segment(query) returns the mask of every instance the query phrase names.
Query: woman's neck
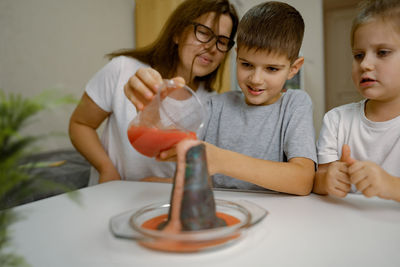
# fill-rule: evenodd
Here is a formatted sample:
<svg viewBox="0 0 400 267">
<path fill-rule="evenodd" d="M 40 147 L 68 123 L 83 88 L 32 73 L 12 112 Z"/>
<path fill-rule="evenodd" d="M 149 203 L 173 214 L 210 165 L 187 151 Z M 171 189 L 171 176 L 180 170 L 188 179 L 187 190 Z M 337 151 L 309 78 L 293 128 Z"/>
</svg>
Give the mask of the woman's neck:
<svg viewBox="0 0 400 267">
<path fill-rule="evenodd" d="M 184 71 L 179 71 L 179 67 L 178 69 L 175 73 L 174 77 L 179 77 L 177 76 L 184 78 L 185 81 L 187 86 L 191 88 L 193 91 L 197 91 L 199 84 L 199 82 L 194 79 L 195 78 L 190 76 L 193 76 L 189 73 L 183 72 Z"/>
</svg>

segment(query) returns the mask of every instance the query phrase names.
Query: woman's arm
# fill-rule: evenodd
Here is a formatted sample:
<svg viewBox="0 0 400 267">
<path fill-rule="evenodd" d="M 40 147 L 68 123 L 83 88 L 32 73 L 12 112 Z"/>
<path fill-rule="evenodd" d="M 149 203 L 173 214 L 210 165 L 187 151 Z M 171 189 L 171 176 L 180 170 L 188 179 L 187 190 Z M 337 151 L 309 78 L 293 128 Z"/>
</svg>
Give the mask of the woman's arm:
<svg viewBox="0 0 400 267">
<path fill-rule="evenodd" d="M 111 114 L 103 110 L 85 93 L 84 93 L 79 104 L 74 111 L 70 119 L 69 130 L 69 135 L 72 143 L 77 150 L 96 168 L 99 173 L 99 183 L 111 180 L 117 180 L 121 178 L 117 170 L 108 156 L 101 143 L 98 135 L 96 131 L 102 122 Z"/>
<path fill-rule="evenodd" d="M 231 151 L 219 148 L 209 143 L 205 143 L 206 145 L 208 168 L 211 175 L 218 173 L 229 176 L 258 185 L 265 188 L 281 192 L 299 195 L 308 195 L 312 189 L 315 172 L 315 163 L 310 159 L 297 157 L 289 160 L 289 162 L 278 162 L 259 159 L 250 157 L 246 155 Z"/>
</svg>

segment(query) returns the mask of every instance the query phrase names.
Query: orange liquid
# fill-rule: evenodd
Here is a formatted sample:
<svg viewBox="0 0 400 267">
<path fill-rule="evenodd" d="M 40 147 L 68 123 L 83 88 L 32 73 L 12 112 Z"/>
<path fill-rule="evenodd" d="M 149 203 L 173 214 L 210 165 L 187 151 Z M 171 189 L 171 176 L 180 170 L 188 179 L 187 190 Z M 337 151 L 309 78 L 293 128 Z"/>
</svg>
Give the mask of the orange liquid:
<svg viewBox="0 0 400 267">
<path fill-rule="evenodd" d="M 150 157 L 154 157 L 158 155 L 162 151 L 169 149 L 183 139 L 188 138 L 193 139 L 197 139 L 195 133 L 191 132 L 187 133 L 179 130 L 174 129 L 168 130 L 162 130 L 155 128 L 150 128 L 142 126 L 131 126 L 128 130 L 128 138 L 132 146 L 140 153 L 146 156 Z"/>
<path fill-rule="evenodd" d="M 225 243 L 240 236 L 240 234 L 236 234 L 232 236 L 210 241 L 187 242 L 183 242 L 171 240 L 164 240 L 144 241 L 138 242 L 144 246 L 156 250 L 166 251 L 171 252 L 195 252 L 205 248 L 224 244 Z M 163 214 L 144 222 L 142 225 L 143 228 L 153 230 L 157 230 L 158 224 L 165 222 L 168 218 L 168 214 Z M 240 220 L 235 217 L 221 212 L 217 212 L 216 216 L 222 219 L 226 222 L 227 226 L 231 226 L 240 222 Z"/>
</svg>

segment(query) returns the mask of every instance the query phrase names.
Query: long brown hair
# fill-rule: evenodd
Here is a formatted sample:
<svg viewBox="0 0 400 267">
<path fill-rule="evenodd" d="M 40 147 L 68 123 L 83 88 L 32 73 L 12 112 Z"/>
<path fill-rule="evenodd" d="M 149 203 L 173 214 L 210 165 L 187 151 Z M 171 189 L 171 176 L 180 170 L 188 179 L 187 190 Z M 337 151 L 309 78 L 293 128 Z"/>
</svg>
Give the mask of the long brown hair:
<svg viewBox="0 0 400 267">
<path fill-rule="evenodd" d="M 221 15 L 229 15 L 232 20 L 232 30 L 229 38 L 233 39 L 236 33 L 238 24 L 238 16 L 236 11 L 232 4 L 227 0 L 186 0 L 178 6 L 168 19 L 157 39 L 151 44 L 145 47 L 136 49 L 125 49 L 114 52 L 107 55 L 110 59 L 119 56 L 126 56 L 135 58 L 149 65 L 159 71 L 162 76 L 166 78 L 172 78 L 177 68 L 179 61 L 178 46 L 173 39 L 174 36 L 180 36 L 191 22 L 205 13 L 216 12 L 216 19 Z M 212 91 L 212 85 L 216 79 L 218 70 L 224 66 L 226 60 L 226 56 L 219 66 L 211 73 L 202 77 L 195 77 L 195 81 L 203 81 L 205 84 L 205 89 Z"/>
</svg>

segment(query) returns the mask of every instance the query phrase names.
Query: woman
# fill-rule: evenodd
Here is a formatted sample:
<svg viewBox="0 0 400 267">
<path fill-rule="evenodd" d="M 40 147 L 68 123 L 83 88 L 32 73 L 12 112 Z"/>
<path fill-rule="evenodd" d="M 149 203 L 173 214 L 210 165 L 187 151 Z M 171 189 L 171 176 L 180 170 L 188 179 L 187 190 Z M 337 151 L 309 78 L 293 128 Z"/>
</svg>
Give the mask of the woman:
<svg viewBox="0 0 400 267">
<path fill-rule="evenodd" d="M 142 156 L 131 147 L 127 137 L 128 124 L 137 114 L 135 106 L 140 110 L 150 101 L 157 89 L 146 85 L 154 83 L 154 79 L 161 82 L 161 77 L 170 78 L 179 76 L 185 79 L 186 83 L 203 99 L 213 92 L 211 85 L 215 81 L 218 70 L 226 58 L 226 54 L 234 44 L 233 40 L 237 28 L 238 18 L 235 10 L 228 0 L 188 0 L 179 5 L 171 15 L 159 37 L 154 43 L 143 49 L 121 51 L 110 54 L 112 60 L 99 71 L 89 82 L 82 97 L 81 101 L 73 113 L 70 120 L 69 132 L 71 141 L 75 147 L 93 166 L 89 183 L 90 185 L 103 182 L 122 179 L 141 180 L 150 177 L 157 177 L 168 178 L 173 176 L 175 165 L 169 162 L 157 162 L 153 159 Z M 107 123 L 104 129 L 101 141 L 96 131 L 102 122 L 107 119 Z"/>
</svg>

